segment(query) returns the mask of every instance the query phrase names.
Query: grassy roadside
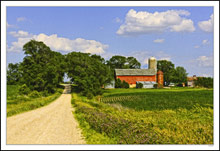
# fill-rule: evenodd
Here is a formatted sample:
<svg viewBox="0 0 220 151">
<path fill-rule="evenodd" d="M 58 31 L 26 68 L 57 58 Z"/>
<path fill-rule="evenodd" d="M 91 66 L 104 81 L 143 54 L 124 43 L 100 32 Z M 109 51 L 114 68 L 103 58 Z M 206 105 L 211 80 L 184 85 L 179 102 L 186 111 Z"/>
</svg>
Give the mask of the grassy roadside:
<svg viewBox="0 0 220 151">
<path fill-rule="evenodd" d="M 206 90 L 193 90 L 195 93 L 190 92 L 190 96 L 187 91 L 180 90 L 180 95 L 175 93 L 168 93 L 173 91 L 171 90 L 164 90 L 163 95 L 161 97 L 168 99 L 171 103 L 164 101 L 155 102 L 158 104 L 150 103 L 144 104 L 143 94 L 140 95 L 140 101 L 136 98 L 129 98 L 130 100 L 122 100 L 121 102 L 117 103 L 108 100 L 108 96 L 113 96 L 116 94 L 115 101 L 117 101 L 117 97 L 121 98 L 124 94 L 126 98 L 129 93 L 122 90 L 106 90 L 108 95 L 104 94 L 104 99 L 106 98 L 105 102 L 100 102 L 95 99 L 91 100 L 87 100 L 86 98 L 72 93 L 72 103 L 75 107 L 75 112 L 74 114 L 79 123 L 88 144 L 213 144 L 213 121 L 212 96 L 212 91 Z M 183 103 L 174 103 L 180 101 L 184 102 L 184 97 L 186 101 L 191 102 L 192 107 L 187 106 L 183 106 Z M 148 90 L 147 96 L 152 92 L 151 98 L 154 96 L 156 92 L 161 93 L 162 90 Z M 138 109 L 143 106 L 150 106 L 148 109 Z M 203 98 L 203 101 L 199 96 L 204 93 Z M 165 106 L 167 108 L 161 108 L 161 106 Z M 132 95 L 136 90 L 133 89 Z M 115 94 L 111 91 L 117 91 Z M 139 108 L 135 108 L 134 106 L 139 106 Z M 149 110 L 151 106 L 154 109 Z M 158 99 L 156 95 L 154 99 Z M 120 91 L 122 92 L 119 96 Z M 203 105 L 208 104 L 210 105 Z"/>
<path fill-rule="evenodd" d="M 27 111 L 31 110 L 47 105 L 56 99 L 61 95 L 63 90 L 62 88 L 58 88 L 56 92 L 53 94 L 49 94 L 51 95 L 44 96 L 40 94 L 39 96 L 25 95 L 19 95 L 18 90 L 18 86 L 16 85 L 8 85 L 7 88 L 7 117 L 21 113 Z"/>
</svg>

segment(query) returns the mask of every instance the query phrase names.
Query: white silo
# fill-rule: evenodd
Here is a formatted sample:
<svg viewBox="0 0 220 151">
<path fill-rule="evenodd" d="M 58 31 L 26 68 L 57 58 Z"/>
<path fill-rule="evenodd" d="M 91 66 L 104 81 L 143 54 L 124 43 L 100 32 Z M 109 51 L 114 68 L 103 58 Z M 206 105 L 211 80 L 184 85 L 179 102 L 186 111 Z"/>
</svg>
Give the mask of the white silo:
<svg viewBox="0 0 220 151">
<path fill-rule="evenodd" d="M 157 62 L 155 57 L 150 57 L 148 61 L 148 69 L 155 69 L 156 71 L 157 67 Z"/>
</svg>

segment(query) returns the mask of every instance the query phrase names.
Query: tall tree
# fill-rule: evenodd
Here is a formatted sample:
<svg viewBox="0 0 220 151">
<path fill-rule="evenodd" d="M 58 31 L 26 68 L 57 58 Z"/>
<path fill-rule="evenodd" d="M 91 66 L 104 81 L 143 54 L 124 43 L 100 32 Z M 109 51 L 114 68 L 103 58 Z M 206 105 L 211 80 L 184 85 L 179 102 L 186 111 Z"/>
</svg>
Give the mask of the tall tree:
<svg viewBox="0 0 220 151">
<path fill-rule="evenodd" d="M 158 60 L 157 63 L 157 70 L 161 70 L 163 72 L 164 76 L 164 85 L 166 85 L 166 86 L 170 84 L 170 82 L 173 82 L 174 80 L 175 69 L 174 65 L 171 61 L 163 60 Z"/>
<path fill-rule="evenodd" d="M 25 56 L 22 63 L 21 62 L 22 77 L 21 82 L 26 85 L 32 90 L 42 91 L 46 90 L 50 92 L 54 92 L 54 90 L 63 79 L 64 71 L 64 58 L 61 53 L 51 51 L 49 47 L 44 44 L 43 42 L 39 42 L 34 40 L 31 40 L 23 46 L 23 49 Z"/>
<path fill-rule="evenodd" d="M 132 57 L 127 57 L 126 61 L 127 63 L 127 67 L 130 69 L 140 69 L 141 65 L 140 62 L 138 62 L 136 58 Z"/>
<path fill-rule="evenodd" d="M 18 84 L 21 78 L 20 63 L 14 63 L 16 64 L 10 63 L 8 64 L 7 73 L 7 84 L 11 85 L 16 84 Z"/>
<path fill-rule="evenodd" d="M 66 57 L 67 67 L 68 65 L 67 71 L 68 77 L 72 79 L 70 80 L 77 85 L 77 90 L 82 92 L 84 96 L 85 94 L 86 96 L 91 95 L 96 95 L 101 94 L 102 89 L 101 88 L 103 85 L 111 80 L 110 71 L 110 70 L 107 65 L 104 64 L 104 60 L 100 56 L 94 55 L 91 56 L 90 54 L 86 53 L 74 52 L 72 52 L 66 55 Z"/>
<path fill-rule="evenodd" d="M 119 56 L 117 55 L 115 56 L 114 56 L 107 61 L 107 65 L 111 67 L 111 69 L 114 69 L 112 70 L 117 69 L 139 69 L 141 65 L 140 62 L 138 62 L 136 58 L 132 57 L 127 57 L 127 58 L 123 56 Z"/>
<path fill-rule="evenodd" d="M 188 74 L 184 68 L 185 67 L 182 67 L 178 66 L 178 68 L 177 66 L 175 70 L 173 82 L 181 84 L 179 83 L 186 83 L 187 81 L 187 76 Z"/>
</svg>

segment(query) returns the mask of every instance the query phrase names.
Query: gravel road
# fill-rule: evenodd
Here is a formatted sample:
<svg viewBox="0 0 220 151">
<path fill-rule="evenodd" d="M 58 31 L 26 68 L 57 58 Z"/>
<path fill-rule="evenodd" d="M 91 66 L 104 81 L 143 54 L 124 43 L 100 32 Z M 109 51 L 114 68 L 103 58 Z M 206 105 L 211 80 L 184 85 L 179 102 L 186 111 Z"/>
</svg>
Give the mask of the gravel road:
<svg viewBox="0 0 220 151">
<path fill-rule="evenodd" d="M 73 109 L 71 103 L 71 94 L 68 94 L 68 85 L 63 94 L 56 100 L 47 106 L 43 107 L 7 118 L 7 144 L 85 144 L 85 140 L 83 138 L 81 134 L 81 130 L 78 128 L 78 124 L 74 117 L 72 113 Z"/>
</svg>

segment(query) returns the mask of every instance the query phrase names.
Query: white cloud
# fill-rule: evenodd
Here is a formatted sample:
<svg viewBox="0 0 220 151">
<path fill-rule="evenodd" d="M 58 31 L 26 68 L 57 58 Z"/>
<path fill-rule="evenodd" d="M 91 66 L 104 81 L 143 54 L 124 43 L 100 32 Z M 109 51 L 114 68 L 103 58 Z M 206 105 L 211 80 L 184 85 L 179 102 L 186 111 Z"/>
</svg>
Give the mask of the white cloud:
<svg viewBox="0 0 220 151">
<path fill-rule="evenodd" d="M 15 28 L 17 26 L 13 25 L 12 25 L 7 22 L 6 23 L 6 27 L 9 28 Z"/>
<path fill-rule="evenodd" d="M 200 46 L 199 45 L 195 45 L 194 48 L 199 48 Z"/>
<path fill-rule="evenodd" d="M 27 19 L 24 17 L 18 17 L 17 20 L 17 22 L 25 21 Z"/>
<path fill-rule="evenodd" d="M 196 64 L 197 62 L 198 66 L 203 67 L 213 67 L 214 63 L 214 59 L 213 56 L 199 56 L 195 61 Z"/>
<path fill-rule="evenodd" d="M 17 31 L 19 32 L 13 31 L 12 31 L 8 33 L 14 37 L 26 37 L 30 36 L 29 33 L 21 30 Z"/>
<path fill-rule="evenodd" d="M 51 35 L 47 35 L 42 33 L 38 35 L 34 35 L 30 34 L 26 35 L 26 33 L 27 32 L 21 32 L 27 36 L 26 37 L 22 37 L 21 34 L 19 36 L 18 32 L 14 33 L 11 34 L 18 36 L 18 40 L 16 42 L 12 42 L 11 46 L 9 47 L 7 51 L 12 52 L 21 52 L 23 45 L 32 39 L 34 39 L 38 41 L 42 41 L 43 42 L 53 50 L 56 51 L 64 51 L 68 52 L 73 51 L 77 51 L 86 53 L 90 53 L 95 54 L 95 53 L 100 54 L 104 53 L 105 51 L 108 47 L 108 45 L 106 45 L 94 40 L 87 40 L 82 38 L 78 38 L 73 40 L 67 38 L 61 37 L 59 37 L 55 34 Z"/>
<path fill-rule="evenodd" d="M 116 33 L 120 35 L 137 35 L 153 33 L 159 33 L 168 30 L 175 32 L 193 32 L 195 29 L 192 20 L 183 18 L 182 16 L 188 16 L 191 14 L 187 11 L 183 10 L 170 10 L 163 12 L 157 12 L 151 13 L 146 11 L 142 11 L 136 12 L 135 10 L 131 9 L 127 14 L 125 19 L 125 23 L 121 25 L 117 32 Z"/>
<path fill-rule="evenodd" d="M 207 21 L 202 21 L 198 23 L 198 25 L 200 28 L 202 30 L 206 32 L 213 32 L 214 26 L 214 21 L 213 14 L 209 17 L 211 18 Z"/>
<path fill-rule="evenodd" d="M 164 39 L 156 39 L 152 42 L 159 43 L 163 43 L 164 41 Z"/>
<path fill-rule="evenodd" d="M 211 43 L 207 40 L 203 40 L 202 43 L 203 45 L 207 45 Z"/>
<path fill-rule="evenodd" d="M 183 19 L 180 24 L 171 26 L 171 31 L 180 32 L 191 32 L 195 31 L 195 28 L 192 20 L 188 19 Z"/>
</svg>

